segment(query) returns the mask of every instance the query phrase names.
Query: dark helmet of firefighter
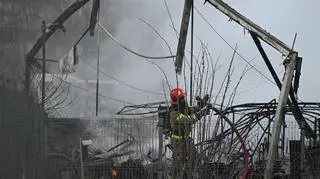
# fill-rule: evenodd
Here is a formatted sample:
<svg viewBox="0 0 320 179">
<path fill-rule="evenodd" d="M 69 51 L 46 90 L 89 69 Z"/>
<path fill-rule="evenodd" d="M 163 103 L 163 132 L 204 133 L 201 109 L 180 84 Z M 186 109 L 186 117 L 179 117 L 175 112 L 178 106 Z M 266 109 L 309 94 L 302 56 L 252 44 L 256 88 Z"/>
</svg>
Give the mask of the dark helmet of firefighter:
<svg viewBox="0 0 320 179">
<path fill-rule="evenodd" d="M 184 99 L 185 95 L 184 90 L 181 88 L 175 88 L 173 89 L 172 89 L 170 93 L 171 103 L 174 104 L 178 104 L 181 99 Z"/>
</svg>

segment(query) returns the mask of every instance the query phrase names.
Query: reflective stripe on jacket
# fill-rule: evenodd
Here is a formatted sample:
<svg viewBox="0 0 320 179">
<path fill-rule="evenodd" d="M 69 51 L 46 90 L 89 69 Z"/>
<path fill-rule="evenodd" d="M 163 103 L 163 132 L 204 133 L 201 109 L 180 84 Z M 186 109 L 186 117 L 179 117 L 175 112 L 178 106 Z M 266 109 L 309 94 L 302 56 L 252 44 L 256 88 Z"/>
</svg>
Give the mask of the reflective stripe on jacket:
<svg viewBox="0 0 320 179">
<path fill-rule="evenodd" d="M 185 136 L 181 136 L 173 134 L 172 133 L 171 138 L 177 142 L 181 141 L 184 137 Z"/>
<path fill-rule="evenodd" d="M 192 128 L 192 124 L 197 120 L 193 118 L 182 113 L 176 111 L 172 111 L 170 115 L 170 120 L 172 131 L 172 136 L 170 136 L 176 140 L 180 140 L 184 138 L 189 136 L 190 133 Z"/>
</svg>

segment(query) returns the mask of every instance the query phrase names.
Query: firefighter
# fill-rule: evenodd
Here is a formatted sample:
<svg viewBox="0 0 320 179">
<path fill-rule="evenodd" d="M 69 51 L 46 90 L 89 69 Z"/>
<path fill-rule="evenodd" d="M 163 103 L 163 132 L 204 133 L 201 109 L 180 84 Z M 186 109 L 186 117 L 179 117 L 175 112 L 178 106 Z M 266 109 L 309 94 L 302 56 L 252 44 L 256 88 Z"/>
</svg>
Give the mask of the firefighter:
<svg viewBox="0 0 320 179">
<path fill-rule="evenodd" d="M 179 88 L 175 88 L 170 91 L 171 103 L 170 112 L 169 117 L 170 115 L 171 135 L 171 147 L 173 158 L 172 169 L 171 174 L 174 179 L 187 178 L 183 175 L 187 174 L 183 171 L 192 171 L 193 167 L 195 166 L 198 153 L 194 145 L 192 138 L 189 136 L 192 129 L 192 125 L 196 122 L 201 119 L 201 117 L 205 115 L 204 113 L 200 114 L 200 109 L 201 110 L 199 106 L 189 106 L 185 99 L 185 94 L 183 89 Z M 189 175 L 189 177 L 195 178 L 193 177 Z"/>
</svg>

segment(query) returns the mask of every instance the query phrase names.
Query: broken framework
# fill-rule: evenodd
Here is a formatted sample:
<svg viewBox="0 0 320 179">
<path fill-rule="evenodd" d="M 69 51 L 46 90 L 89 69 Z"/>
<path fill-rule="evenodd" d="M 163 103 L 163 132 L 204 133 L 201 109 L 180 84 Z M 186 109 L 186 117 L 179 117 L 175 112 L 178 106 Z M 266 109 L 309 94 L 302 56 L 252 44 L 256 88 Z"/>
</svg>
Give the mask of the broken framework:
<svg viewBox="0 0 320 179">
<path fill-rule="evenodd" d="M 282 118 L 283 114 L 283 107 L 288 103 L 298 124 L 302 130 L 302 140 L 305 134 L 307 138 L 315 138 L 316 136 L 314 132 L 305 120 L 301 112 L 296 99 L 299 82 L 302 58 L 298 57 L 298 53 L 291 48 L 290 48 L 284 43 L 257 25 L 233 9 L 221 0 L 208 0 L 205 2 L 208 2 L 231 19 L 249 31 L 268 68 L 272 75 L 279 89 L 281 89 L 280 95 L 275 117 L 275 125 L 274 125 L 270 148 L 264 178 L 268 179 L 271 178 L 273 171 L 273 167 L 276 155 L 280 134 L 281 126 L 284 119 Z M 259 38 L 266 42 L 286 57 L 285 62 L 286 70 L 282 85 L 260 43 Z M 189 22 L 190 10 L 193 7 L 189 5 L 188 1 L 186 1 L 181 26 L 185 31 L 181 32 L 179 42 L 177 53 L 176 66 L 177 73 L 181 73 L 184 46 L 187 33 L 185 33 Z M 294 83 L 294 87 L 291 86 L 292 80 L 295 75 Z M 288 93 L 289 95 L 289 101 L 288 98 Z"/>
<path fill-rule="evenodd" d="M 272 76 L 281 92 L 280 93 L 278 105 L 275 105 L 275 100 L 268 104 L 246 104 L 242 106 L 245 106 L 254 108 L 258 105 L 267 106 L 268 112 L 263 111 L 263 106 L 261 108 L 264 114 L 261 118 L 269 117 L 274 115 L 269 121 L 268 127 L 270 130 L 270 124 L 273 118 L 275 123 L 273 128 L 267 160 L 264 177 L 268 179 L 273 175 L 273 166 L 275 162 L 279 140 L 280 139 L 281 127 L 285 123 L 284 116 L 290 110 L 301 129 L 302 146 L 305 137 L 316 139 L 316 133 L 307 122 L 303 114 L 308 115 L 306 112 L 300 109 L 301 105 L 305 106 L 312 105 L 318 105 L 315 103 L 298 103 L 296 98 L 298 90 L 302 59 L 297 52 L 293 50 L 293 44 L 291 48 L 281 41 L 233 9 L 221 0 L 208 0 L 209 3 L 250 32 L 251 35 Z M 180 35 L 176 58 L 176 70 L 180 75 L 183 62 L 185 44 L 189 22 L 190 10 L 192 8 L 191 1 L 186 1 L 180 29 Z M 286 70 L 282 84 L 261 44 L 259 39 L 261 39 L 281 53 L 286 58 L 284 63 Z M 234 124 L 236 129 L 246 129 L 247 122 L 241 121 L 246 118 L 240 118 L 240 120 Z M 140 106 L 129 106 L 135 108 L 148 108 L 155 104 L 147 104 Z M 222 112 L 216 111 L 218 113 L 227 114 L 229 110 L 233 111 L 237 107 L 232 107 L 227 110 L 227 109 Z M 258 109 L 254 115 L 261 115 Z M 304 152 L 302 151 L 302 158 L 304 158 Z M 302 168 L 304 163 L 301 159 Z M 228 132 L 232 131 L 232 126 Z M 124 110 L 119 112 L 123 114 Z M 264 133 L 267 130 L 263 128 Z M 263 139 L 261 137 L 258 143 Z M 293 88 L 291 84 L 293 80 Z"/>
</svg>

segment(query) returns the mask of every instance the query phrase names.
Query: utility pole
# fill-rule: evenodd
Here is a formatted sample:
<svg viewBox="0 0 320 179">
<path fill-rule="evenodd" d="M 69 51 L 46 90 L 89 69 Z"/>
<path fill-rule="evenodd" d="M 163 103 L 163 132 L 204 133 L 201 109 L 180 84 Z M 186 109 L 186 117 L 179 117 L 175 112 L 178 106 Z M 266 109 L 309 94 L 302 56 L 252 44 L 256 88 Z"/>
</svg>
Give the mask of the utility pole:
<svg viewBox="0 0 320 179">
<path fill-rule="evenodd" d="M 281 129 L 281 128 L 283 121 L 281 116 L 284 108 L 287 104 L 289 91 L 290 91 L 292 81 L 294 74 L 295 67 L 296 63 L 297 54 L 298 53 L 294 52 L 289 54 L 289 63 L 287 64 L 284 79 L 279 98 L 278 106 L 277 107 L 274 121 L 274 125 L 272 130 L 272 134 L 269 148 L 267 161 L 264 175 L 264 179 L 271 179 L 273 175 L 273 168 L 278 151 L 278 147 Z"/>
<path fill-rule="evenodd" d="M 43 35 L 42 41 L 43 45 L 42 43 L 42 55 L 43 59 L 42 66 L 42 96 L 41 96 L 42 109 L 45 110 L 45 83 L 46 67 L 46 45 L 45 47 L 46 41 L 45 37 L 46 31 L 46 23 L 43 19 L 42 24 L 42 37 Z"/>
</svg>

